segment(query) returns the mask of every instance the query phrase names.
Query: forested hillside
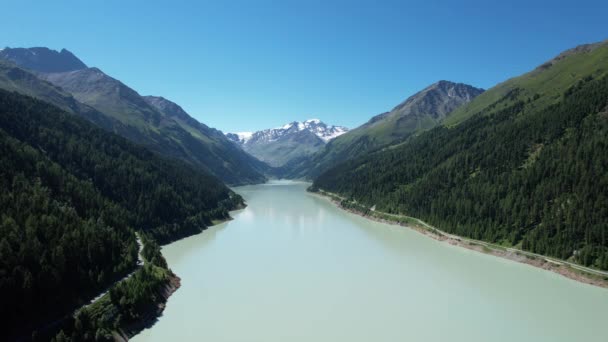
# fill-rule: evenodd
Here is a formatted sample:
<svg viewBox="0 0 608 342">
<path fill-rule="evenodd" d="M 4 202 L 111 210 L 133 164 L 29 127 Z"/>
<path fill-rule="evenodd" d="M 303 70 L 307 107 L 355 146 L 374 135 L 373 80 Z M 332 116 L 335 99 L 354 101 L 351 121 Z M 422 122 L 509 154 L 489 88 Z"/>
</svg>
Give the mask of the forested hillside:
<svg viewBox="0 0 608 342">
<path fill-rule="evenodd" d="M 20 334 L 42 323 L 65 314 L 135 267 L 138 249 L 133 231 L 138 230 L 161 244 L 199 232 L 216 219 L 227 218 L 229 210 L 242 204 L 242 199 L 231 191 L 216 178 L 179 161 L 169 161 L 114 134 L 106 132 L 86 121 L 47 103 L 25 96 L 0 90 L 0 248 L 0 315 L 4 325 L 0 337 Z"/>
<path fill-rule="evenodd" d="M 67 111 L 81 115 L 104 129 L 113 132 L 164 156 L 181 160 L 214 175 L 229 184 L 235 185 L 265 182 L 264 172 L 269 172 L 270 168 L 233 145 L 222 133 L 199 122 L 191 117 L 176 104 L 159 97 L 145 97 L 115 78 L 110 77 L 98 68 L 89 68 L 75 56 L 64 50 L 60 52 L 44 48 L 16 49 L 6 48 L 0 52 L 0 88 L 35 97 L 53 104 Z"/>
<path fill-rule="evenodd" d="M 438 127 L 404 144 L 339 165 L 318 177 L 312 187 L 338 193 L 376 210 L 418 217 L 450 233 L 521 248 L 525 250 L 569 260 L 597 268 L 608 269 L 608 131 L 608 78 L 603 74 L 607 64 L 584 63 L 586 56 L 598 62 L 597 55 L 584 50 L 573 65 L 566 58 L 544 68 L 544 72 L 556 66 L 565 73 L 562 63 L 575 66 L 578 73 L 565 74 L 561 77 L 573 76 L 568 87 L 563 83 L 551 85 L 540 82 L 543 86 L 535 94 L 531 86 L 522 91 L 515 82 L 510 83 L 510 91 L 452 128 Z M 539 73 L 525 80 L 524 86 L 537 81 Z M 581 78 L 581 64 L 589 66 Z M 565 91 L 556 95 L 556 87 Z"/>
</svg>

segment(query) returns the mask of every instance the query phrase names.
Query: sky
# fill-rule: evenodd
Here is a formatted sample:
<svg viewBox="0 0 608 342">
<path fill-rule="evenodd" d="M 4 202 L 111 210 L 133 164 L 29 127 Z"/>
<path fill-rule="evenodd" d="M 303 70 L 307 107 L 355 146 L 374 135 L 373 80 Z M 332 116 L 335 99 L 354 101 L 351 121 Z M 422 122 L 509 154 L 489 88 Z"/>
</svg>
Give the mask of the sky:
<svg viewBox="0 0 608 342">
<path fill-rule="evenodd" d="M 530 70 L 564 50 L 582 44 L 608 39 L 608 1 L 420 1 L 177 1 L 47 1 L 13 0 L 3 2 L 3 17 L 0 21 L 0 46 L 19 47 L 45 46 L 54 49 L 67 48 L 89 65 L 96 67 L 145 95 L 159 95 L 178 103 L 191 115 L 207 125 L 229 132 L 252 131 L 279 126 L 291 121 L 318 118 L 329 124 L 356 127 L 375 115 L 389 110 L 416 92 L 439 80 L 462 82 L 487 89 L 502 81 Z"/>
</svg>

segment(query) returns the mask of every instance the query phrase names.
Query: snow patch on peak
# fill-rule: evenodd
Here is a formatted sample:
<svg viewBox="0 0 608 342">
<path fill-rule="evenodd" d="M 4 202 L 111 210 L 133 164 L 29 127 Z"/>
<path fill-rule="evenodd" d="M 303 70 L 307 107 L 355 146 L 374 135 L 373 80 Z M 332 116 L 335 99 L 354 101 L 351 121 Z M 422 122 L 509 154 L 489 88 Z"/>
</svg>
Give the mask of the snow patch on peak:
<svg viewBox="0 0 608 342">
<path fill-rule="evenodd" d="M 244 143 L 248 141 L 253 135 L 253 132 L 238 132 L 234 133 L 240 138 L 238 139 L 244 142 Z"/>
<path fill-rule="evenodd" d="M 336 126 L 332 126 L 330 130 L 326 134 L 322 135 L 317 134 L 320 138 L 326 142 L 326 143 L 335 138 L 339 136 L 348 132 L 348 130 L 346 127 Z"/>
<path fill-rule="evenodd" d="M 244 144 L 249 140 L 250 140 L 253 135 L 253 132 L 236 132 L 234 133 L 225 133 L 225 136 L 230 140 L 236 143 L 240 144 Z"/>
</svg>

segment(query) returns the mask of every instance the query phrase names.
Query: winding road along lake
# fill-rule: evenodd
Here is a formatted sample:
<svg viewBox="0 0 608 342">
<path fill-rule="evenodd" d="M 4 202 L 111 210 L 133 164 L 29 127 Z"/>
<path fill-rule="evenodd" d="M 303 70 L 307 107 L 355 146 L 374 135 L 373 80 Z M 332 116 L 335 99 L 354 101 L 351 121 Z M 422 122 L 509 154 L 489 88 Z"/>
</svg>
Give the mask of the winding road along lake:
<svg viewBox="0 0 608 342">
<path fill-rule="evenodd" d="M 236 188 L 249 204 L 246 209 L 233 213 L 234 220 L 211 228 L 203 233 L 163 247 L 163 252 L 170 266 L 182 279 L 182 286 L 169 300 L 163 315 L 156 324 L 135 337 L 134 341 L 255 341 L 266 342 L 311 341 L 391 341 L 608 341 L 608 290 L 586 285 L 537 268 L 438 242 L 410 229 L 373 222 L 340 210 L 325 199 L 306 193 L 307 183 L 273 182 L 269 184 Z"/>
</svg>

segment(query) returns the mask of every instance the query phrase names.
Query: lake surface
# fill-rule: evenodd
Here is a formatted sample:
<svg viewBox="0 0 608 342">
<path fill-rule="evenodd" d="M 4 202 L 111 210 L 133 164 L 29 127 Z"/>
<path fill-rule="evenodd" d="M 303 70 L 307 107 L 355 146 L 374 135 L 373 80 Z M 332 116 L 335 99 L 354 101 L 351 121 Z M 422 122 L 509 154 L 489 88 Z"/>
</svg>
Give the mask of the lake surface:
<svg viewBox="0 0 608 342">
<path fill-rule="evenodd" d="M 163 315 L 155 325 L 136 336 L 133 341 L 249 341 L 272 342 L 305 341 L 510 341 L 608 341 L 608 290 L 579 283 L 550 272 L 439 242 L 407 228 L 373 222 L 342 211 L 325 199 L 306 193 L 307 183 L 274 182 L 263 185 L 236 188 L 247 202 L 249 207 L 233 214 L 234 220 L 211 228 L 200 234 L 163 247 L 163 253 L 173 271 L 182 278 L 182 286 L 169 300 Z"/>
</svg>

